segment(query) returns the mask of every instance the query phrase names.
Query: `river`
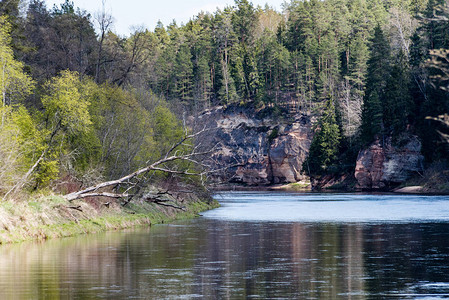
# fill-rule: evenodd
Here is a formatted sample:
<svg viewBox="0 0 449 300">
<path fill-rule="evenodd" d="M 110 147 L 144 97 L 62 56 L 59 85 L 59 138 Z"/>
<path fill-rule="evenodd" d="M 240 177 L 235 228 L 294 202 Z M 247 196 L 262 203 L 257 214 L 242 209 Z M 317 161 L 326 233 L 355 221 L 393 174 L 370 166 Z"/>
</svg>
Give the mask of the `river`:
<svg viewBox="0 0 449 300">
<path fill-rule="evenodd" d="M 449 196 L 272 193 L 262 192 L 229 192 L 216 195 L 223 207 L 205 213 L 197 219 L 146 228 L 53 240 L 42 243 L 25 243 L 0 247 L 0 299 L 252 299 L 449 299 Z"/>
</svg>

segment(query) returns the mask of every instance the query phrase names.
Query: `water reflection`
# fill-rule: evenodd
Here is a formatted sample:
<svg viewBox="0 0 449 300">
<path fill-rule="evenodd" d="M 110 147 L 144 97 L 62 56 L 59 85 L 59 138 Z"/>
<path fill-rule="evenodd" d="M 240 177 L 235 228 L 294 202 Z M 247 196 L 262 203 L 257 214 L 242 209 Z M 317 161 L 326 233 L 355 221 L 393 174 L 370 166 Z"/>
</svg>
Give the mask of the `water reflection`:
<svg viewBox="0 0 449 300">
<path fill-rule="evenodd" d="M 206 292 L 218 299 L 236 294 L 243 297 L 284 298 L 299 297 L 305 299 L 335 299 L 339 297 L 351 298 L 355 296 L 362 299 L 365 292 L 364 286 L 363 235 L 362 228 L 357 226 L 290 224 L 273 223 L 267 224 L 236 223 L 231 227 L 225 227 L 224 233 L 209 232 L 208 240 L 213 241 L 207 248 L 208 256 L 197 262 L 196 266 L 201 272 L 196 279 L 205 282 L 207 286 L 215 285 L 221 288 Z M 219 265 L 207 266 L 211 261 L 223 262 Z"/>
<path fill-rule="evenodd" d="M 237 222 L 202 218 L 173 225 L 160 225 L 149 229 L 57 240 L 39 244 L 24 244 L 0 247 L 0 299 L 122 299 L 126 298 L 145 299 L 199 298 L 214 299 L 255 298 L 284 299 L 423 299 L 430 296 L 434 299 L 449 298 L 449 223 L 409 223 L 393 224 L 359 223 Z"/>
</svg>

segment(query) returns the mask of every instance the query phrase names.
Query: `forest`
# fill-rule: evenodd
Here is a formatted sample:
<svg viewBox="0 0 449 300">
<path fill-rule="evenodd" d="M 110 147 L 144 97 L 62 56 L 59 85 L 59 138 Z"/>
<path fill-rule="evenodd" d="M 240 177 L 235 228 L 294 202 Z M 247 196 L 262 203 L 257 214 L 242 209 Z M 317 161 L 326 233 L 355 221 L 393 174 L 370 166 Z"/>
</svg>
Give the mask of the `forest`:
<svg viewBox="0 0 449 300">
<path fill-rule="evenodd" d="M 422 152 L 428 164 L 444 162 L 448 156 L 439 119 L 449 112 L 449 6 L 446 0 L 291 0 L 280 13 L 269 6 L 257 7 L 247 0 L 235 0 L 234 4 L 212 13 L 201 12 L 185 24 L 158 24 L 155 29 L 138 28 L 129 36 L 119 36 L 111 30 L 114 19 L 104 11 L 92 13 L 77 8 L 68 0 L 50 9 L 40 0 L 10 0 L 0 2 L 0 88 L 2 97 L 0 133 L 0 195 L 4 196 L 19 191 L 34 191 L 50 188 L 61 193 L 67 182 L 74 181 L 86 186 L 123 176 L 163 156 L 185 136 L 184 119 L 214 106 L 240 105 L 257 109 L 270 108 L 273 115 L 300 111 L 317 118 L 316 130 L 308 159 L 307 173 L 311 176 L 352 169 L 358 150 L 375 140 L 390 137 L 399 143 L 404 133 L 417 134 L 423 143 Z M 177 170 L 191 170 L 192 165 L 178 162 Z"/>
</svg>

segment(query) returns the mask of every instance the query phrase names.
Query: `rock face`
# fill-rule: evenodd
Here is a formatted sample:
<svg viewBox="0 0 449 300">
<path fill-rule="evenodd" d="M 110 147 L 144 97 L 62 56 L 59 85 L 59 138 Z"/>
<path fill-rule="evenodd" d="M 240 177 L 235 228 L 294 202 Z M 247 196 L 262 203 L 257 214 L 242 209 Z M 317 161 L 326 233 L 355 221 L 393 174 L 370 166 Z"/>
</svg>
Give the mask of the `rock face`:
<svg viewBox="0 0 449 300">
<path fill-rule="evenodd" d="M 286 132 L 273 140 L 269 149 L 269 159 L 271 175 L 271 182 L 276 184 L 281 183 L 297 182 L 306 178 L 302 173 L 302 165 L 308 155 L 312 137 L 310 123 L 306 118 L 299 118 Z"/>
<path fill-rule="evenodd" d="M 394 187 L 407 180 L 414 173 L 423 171 L 423 157 L 420 152 L 421 150 L 421 143 L 416 136 L 408 135 L 403 137 L 398 143 L 401 146 L 396 146 L 392 145 L 391 138 L 387 138 L 383 146 L 378 139 L 366 149 L 360 150 L 357 160 L 355 174 L 358 184 L 358 188 L 365 189 L 384 189 Z"/>
<path fill-rule="evenodd" d="M 234 107 L 226 109 L 218 107 L 204 112 L 198 118 L 200 126 L 205 126 L 210 130 L 202 137 L 201 142 L 206 148 L 210 148 L 214 145 L 218 145 L 217 150 L 212 153 L 211 160 L 218 166 L 234 166 L 217 175 L 216 181 L 240 183 L 251 185 L 266 185 L 276 183 L 287 183 L 296 182 L 304 178 L 301 171 L 303 162 L 308 154 L 312 137 L 311 120 L 306 116 L 301 114 L 295 115 L 293 120 L 288 124 L 282 124 L 276 120 L 265 118 L 253 111 L 244 108 Z"/>
</svg>

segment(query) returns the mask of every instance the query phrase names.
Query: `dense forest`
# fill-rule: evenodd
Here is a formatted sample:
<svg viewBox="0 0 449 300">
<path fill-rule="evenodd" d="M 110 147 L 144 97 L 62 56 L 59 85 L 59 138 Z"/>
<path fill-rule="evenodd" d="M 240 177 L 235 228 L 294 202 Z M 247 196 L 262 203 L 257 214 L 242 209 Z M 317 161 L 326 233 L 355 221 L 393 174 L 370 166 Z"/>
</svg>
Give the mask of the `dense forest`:
<svg viewBox="0 0 449 300">
<path fill-rule="evenodd" d="M 317 175 L 343 168 L 352 168 L 358 151 L 365 145 L 388 136 L 399 143 L 404 132 L 419 135 L 423 144 L 423 153 L 429 163 L 447 158 L 447 150 L 437 130 L 438 123 L 432 119 L 449 112 L 448 73 L 449 60 L 449 9 L 447 0 L 312 0 L 287 2 L 282 13 L 268 6 L 256 7 L 248 0 L 235 0 L 235 4 L 213 13 L 200 13 L 184 25 L 159 23 L 154 30 L 140 28 L 127 37 L 120 36 L 111 31 L 113 18 L 103 11 L 93 15 L 77 8 L 69 0 L 49 10 L 43 0 L 11 0 L 0 2 L 0 88 L 2 95 L 0 138 L 0 193 L 4 195 L 14 189 L 37 189 L 75 179 L 87 185 L 102 179 L 116 178 L 159 158 L 184 136 L 183 115 L 194 116 L 205 109 L 218 105 L 242 105 L 258 109 L 267 108 L 274 114 L 301 112 L 317 117 L 316 132 L 307 161 L 309 175 Z"/>
</svg>

